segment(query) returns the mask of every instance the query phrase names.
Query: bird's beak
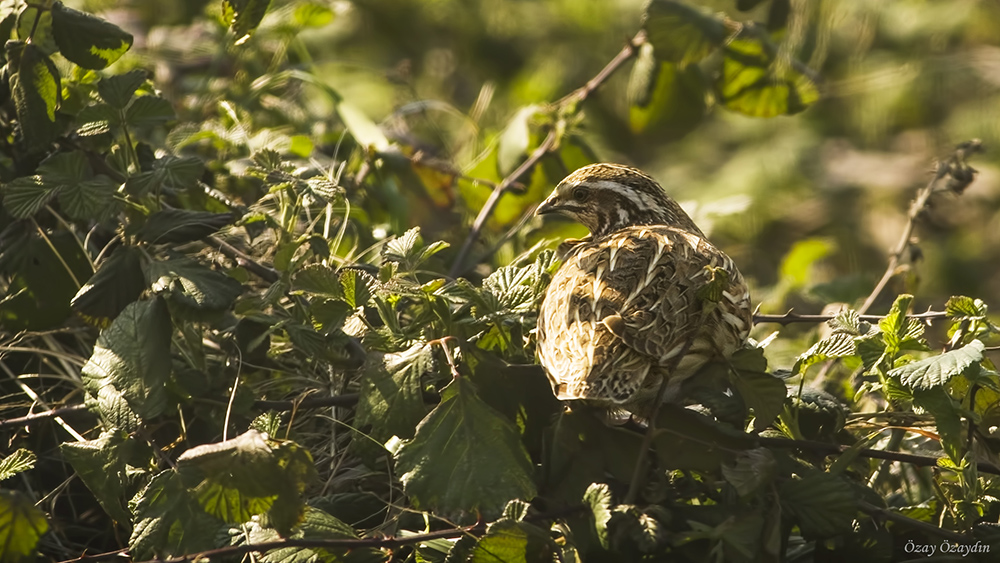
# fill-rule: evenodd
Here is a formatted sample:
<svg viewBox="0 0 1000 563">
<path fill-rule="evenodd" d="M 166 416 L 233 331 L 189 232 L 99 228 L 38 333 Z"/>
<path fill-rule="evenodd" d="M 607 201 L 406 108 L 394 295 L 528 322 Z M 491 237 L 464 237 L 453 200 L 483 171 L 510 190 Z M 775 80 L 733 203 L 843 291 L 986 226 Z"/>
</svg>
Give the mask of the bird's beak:
<svg viewBox="0 0 1000 563">
<path fill-rule="evenodd" d="M 548 198 L 539 205 L 536 209 L 535 214 L 540 215 L 555 213 L 559 211 L 560 209 L 553 199 L 554 198 Z"/>
</svg>

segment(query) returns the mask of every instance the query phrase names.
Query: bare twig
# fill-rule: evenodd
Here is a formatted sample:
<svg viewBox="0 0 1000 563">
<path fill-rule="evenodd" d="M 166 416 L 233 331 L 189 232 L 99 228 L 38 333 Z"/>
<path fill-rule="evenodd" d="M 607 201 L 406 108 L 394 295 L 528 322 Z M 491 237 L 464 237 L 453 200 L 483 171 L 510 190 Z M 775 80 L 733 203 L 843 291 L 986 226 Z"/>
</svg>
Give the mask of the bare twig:
<svg viewBox="0 0 1000 563">
<path fill-rule="evenodd" d="M 753 324 L 770 323 L 774 323 L 784 325 L 795 323 L 817 323 L 829 321 L 836 317 L 836 315 L 810 314 L 804 314 L 802 315 L 794 313 L 791 310 L 786 313 L 781 315 L 765 314 L 757 314 L 753 315 Z M 944 311 L 928 311 L 923 313 L 907 315 L 907 317 L 924 321 L 932 321 L 947 318 L 947 313 Z M 859 315 L 860 320 L 867 322 L 877 322 L 884 318 L 884 315 Z"/>
<path fill-rule="evenodd" d="M 968 542 L 974 538 L 970 535 L 966 535 L 950 530 L 944 529 L 929 523 L 914 519 L 892 511 L 881 508 L 864 501 L 858 501 L 858 508 L 867 514 L 890 521 L 955 542 Z"/>
<path fill-rule="evenodd" d="M 515 182 L 558 145 L 560 134 L 557 127 L 550 130 L 542 142 L 523 163 L 496 185 L 475 220 L 452 265 L 449 275 L 454 279 L 464 271 L 466 258 L 477 240 L 486 222 L 493 213 L 503 195 L 512 188 Z M 646 42 L 645 32 L 640 30 L 602 70 L 584 85 L 556 102 L 556 114 L 560 110 L 583 102 L 627 61 L 636 56 L 641 45 Z"/>
<path fill-rule="evenodd" d="M 883 276 L 858 310 L 858 314 L 864 314 L 872 305 L 890 280 L 894 276 L 904 254 L 911 244 L 911 238 L 917 219 L 926 206 L 932 194 L 943 189 L 947 189 L 960 194 L 973 181 L 976 171 L 966 164 L 967 157 L 982 150 L 982 146 L 978 138 L 958 145 L 952 156 L 947 160 L 938 164 L 933 178 L 916 196 L 909 208 L 907 222 L 896 245 L 893 249 Z M 944 188 L 939 187 L 939 183 L 946 178 L 950 179 Z"/>
</svg>

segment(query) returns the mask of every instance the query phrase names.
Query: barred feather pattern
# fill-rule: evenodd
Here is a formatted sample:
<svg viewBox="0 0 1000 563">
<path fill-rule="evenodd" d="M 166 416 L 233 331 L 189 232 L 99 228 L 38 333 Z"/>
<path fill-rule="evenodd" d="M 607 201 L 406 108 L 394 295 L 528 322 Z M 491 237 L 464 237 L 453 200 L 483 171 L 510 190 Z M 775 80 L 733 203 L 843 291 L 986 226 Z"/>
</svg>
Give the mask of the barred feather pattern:
<svg viewBox="0 0 1000 563">
<path fill-rule="evenodd" d="M 745 344 L 752 323 L 749 291 L 733 260 L 710 243 L 685 215 L 688 222 L 682 226 L 640 224 L 621 227 L 607 234 L 566 242 L 559 248 L 565 259 L 547 290 L 539 313 L 537 329 L 537 354 L 557 397 L 562 400 L 583 400 L 612 409 L 624 409 L 640 416 L 651 410 L 663 380 L 668 379 L 665 401 L 677 397 L 681 383 L 714 357 L 728 357 Z M 712 279 L 712 268 L 722 268 L 729 276 L 719 303 L 709 306 L 697 293 Z"/>
</svg>

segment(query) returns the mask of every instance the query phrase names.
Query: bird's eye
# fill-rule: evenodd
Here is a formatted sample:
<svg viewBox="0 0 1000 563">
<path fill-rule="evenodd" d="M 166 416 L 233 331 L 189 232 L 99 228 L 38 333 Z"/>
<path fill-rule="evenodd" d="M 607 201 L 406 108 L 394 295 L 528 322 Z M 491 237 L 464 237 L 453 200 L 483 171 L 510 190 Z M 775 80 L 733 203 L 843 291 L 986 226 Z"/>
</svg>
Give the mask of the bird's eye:
<svg viewBox="0 0 1000 563">
<path fill-rule="evenodd" d="M 581 202 L 587 199 L 588 193 L 587 189 L 583 187 L 578 187 L 573 190 L 572 195 L 575 201 Z"/>
</svg>

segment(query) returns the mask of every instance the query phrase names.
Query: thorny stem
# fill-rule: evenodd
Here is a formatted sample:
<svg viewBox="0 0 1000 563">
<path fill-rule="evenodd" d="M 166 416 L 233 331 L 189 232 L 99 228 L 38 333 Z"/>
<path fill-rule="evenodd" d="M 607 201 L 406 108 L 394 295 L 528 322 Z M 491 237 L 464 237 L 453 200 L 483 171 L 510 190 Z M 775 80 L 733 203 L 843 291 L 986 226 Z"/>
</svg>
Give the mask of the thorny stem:
<svg viewBox="0 0 1000 563">
<path fill-rule="evenodd" d="M 475 220 L 452 265 L 449 275 L 453 278 L 462 273 L 469 253 L 477 241 L 486 222 L 495 210 L 503 194 L 510 190 L 518 179 L 534 166 L 546 155 L 558 146 L 560 134 L 557 127 L 550 130 L 542 142 L 523 163 L 496 185 Z M 637 55 L 640 46 L 646 42 L 645 31 L 640 30 L 602 70 L 584 85 L 561 99 L 555 105 L 557 114 L 562 110 L 583 102 L 627 61 Z"/>
<path fill-rule="evenodd" d="M 939 190 L 938 184 L 943 179 L 950 176 L 959 185 L 952 189 L 960 193 L 973 180 L 975 171 L 968 168 L 965 162 L 966 157 L 982 150 L 981 143 L 977 138 L 959 146 L 955 152 L 947 161 L 938 163 L 934 176 L 930 181 L 916 196 L 909 208 L 907 222 L 894 249 L 890 255 L 887 267 L 882 277 L 857 312 L 862 315 L 869 309 L 891 279 L 895 274 L 903 255 L 910 246 L 912 234 L 917 220 L 921 212 L 925 209 L 931 195 Z"/>
<path fill-rule="evenodd" d="M 774 323 L 784 325 L 795 323 L 816 323 L 825 322 L 836 318 L 836 315 L 811 314 L 800 315 L 790 311 L 782 315 L 760 314 L 754 314 L 752 320 L 754 324 L 769 323 Z M 943 311 L 928 311 L 923 313 L 906 315 L 907 318 L 915 319 L 923 321 L 930 321 L 948 318 L 947 312 Z M 859 315 L 860 321 L 871 322 L 877 322 L 884 318 L 884 315 Z"/>
</svg>

